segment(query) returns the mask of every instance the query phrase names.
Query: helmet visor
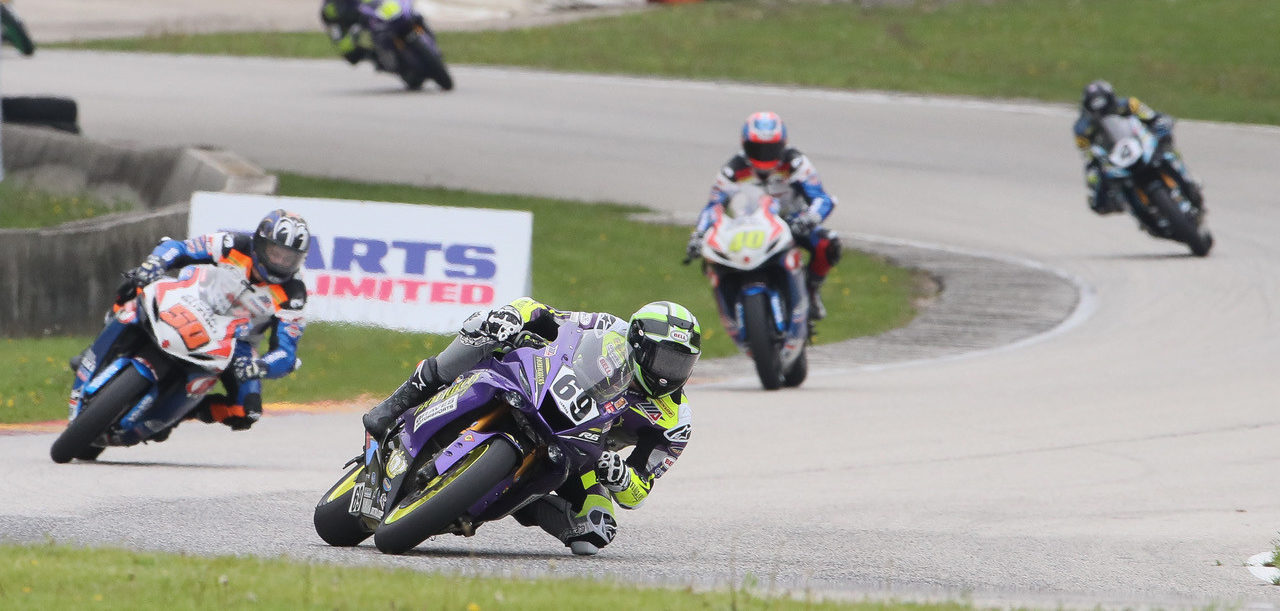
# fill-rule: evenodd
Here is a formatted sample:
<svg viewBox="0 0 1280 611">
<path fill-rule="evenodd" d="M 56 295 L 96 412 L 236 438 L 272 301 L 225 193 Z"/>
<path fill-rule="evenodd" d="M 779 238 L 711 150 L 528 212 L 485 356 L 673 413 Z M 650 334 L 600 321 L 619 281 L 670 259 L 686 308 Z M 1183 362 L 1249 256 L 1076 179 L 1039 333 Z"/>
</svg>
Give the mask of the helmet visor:
<svg viewBox="0 0 1280 611">
<path fill-rule="evenodd" d="M 300 269 L 304 256 L 303 252 L 266 240 L 260 239 L 255 241 L 255 250 L 258 257 L 258 261 L 269 273 L 282 279 L 291 276 Z"/>
<path fill-rule="evenodd" d="M 698 358 L 697 354 L 690 353 L 686 347 L 672 342 L 648 342 L 637 356 L 639 366 L 650 384 L 656 383 L 659 390 L 665 393 L 683 385 L 688 379 Z"/>
<path fill-rule="evenodd" d="M 775 167 L 781 159 L 784 148 L 784 144 L 781 140 L 773 142 L 754 142 L 747 140 L 743 142 L 744 152 L 751 162 L 758 167 L 762 166 Z"/>
</svg>

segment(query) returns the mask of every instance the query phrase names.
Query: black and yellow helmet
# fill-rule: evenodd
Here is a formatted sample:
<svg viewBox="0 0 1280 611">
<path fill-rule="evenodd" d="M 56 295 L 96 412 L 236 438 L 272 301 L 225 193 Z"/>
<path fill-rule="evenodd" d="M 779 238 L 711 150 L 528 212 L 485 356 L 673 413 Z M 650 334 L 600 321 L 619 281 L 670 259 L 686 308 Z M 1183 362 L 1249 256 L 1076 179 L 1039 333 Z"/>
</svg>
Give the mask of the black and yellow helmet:
<svg viewBox="0 0 1280 611">
<path fill-rule="evenodd" d="M 673 302 L 660 301 L 647 304 L 631 315 L 627 339 L 633 353 L 634 377 L 648 394 L 654 397 L 667 396 L 679 389 L 686 383 L 701 352 L 701 331 L 696 317 L 686 308 Z"/>
</svg>

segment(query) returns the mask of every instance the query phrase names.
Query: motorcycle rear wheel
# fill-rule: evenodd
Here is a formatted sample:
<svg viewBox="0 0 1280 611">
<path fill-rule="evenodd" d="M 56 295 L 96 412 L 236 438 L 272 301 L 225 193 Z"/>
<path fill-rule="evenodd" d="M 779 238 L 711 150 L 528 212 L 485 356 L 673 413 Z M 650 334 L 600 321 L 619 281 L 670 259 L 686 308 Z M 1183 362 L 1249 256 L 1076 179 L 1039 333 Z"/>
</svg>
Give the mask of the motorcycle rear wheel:
<svg viewBox="0 0 1280 611">
<path fill-rule="evenodd" d="M 432 479 L 420 488 L 412 490 L 389 510 L 374 533 L 374 543 L 380 551 L 390 554 L 401 554 L 413 548 L 427 539 L 441 532 L 496 485 L 518 465 L 520 456 L 510 442 L 500 437 L 495 437 L 492 441 L 471 451 L 459 464 Z"/>
<path fill-rule="evenodd" d="M 771 312 L 768 295 L 763 292 L 745 296 L 743 300 L 743 309 L 744 325 L 747 336 L 747 342 L 759 378 L 765 390 L 776 390 L 782 386 L 783 378 L 780 355 L 776 338 L 777 333 Z"/>
<path fill-rule="evenodd" d="M 1170 224 L 1170 230 L 1174 239 L 1187 245 L 1191 250 L 1192 254 L 1198 257 L 1206 257 L 1213 245 L 1213 239 L 1208 230 L 1199 228 L 1181 209 L 1173 199 L 1169 190 L 1163 187 L 1156 187 L 1151 190 L 1150 196 L 1153 204 Z"/>
<path fill-rule="evenodd" d="M 349 547 L 357 545 L 373 534 L 360 517 L 349 513 L 356 480 L 363 474 L 365 465 L 357 465 L 346 472 L 342 478 L 324 494 L 314 511 L 313 521 L 317 534 L 329 545 L 339 547 Z"/>
<path fill-rule="evenodd" d="M 50 455 L 55 463 L 66 463 L 77 457 L 85 457 L 90 460 L 95 459 L 100 452 L 94 452 L 93 442 L 132 407 L 152 383 L 131 365 L 121 370 L 117 376 L 108 382 L 94 395 L 87 400 L 80 414 L 72 420 L 51 446 Z"/>
</svg>

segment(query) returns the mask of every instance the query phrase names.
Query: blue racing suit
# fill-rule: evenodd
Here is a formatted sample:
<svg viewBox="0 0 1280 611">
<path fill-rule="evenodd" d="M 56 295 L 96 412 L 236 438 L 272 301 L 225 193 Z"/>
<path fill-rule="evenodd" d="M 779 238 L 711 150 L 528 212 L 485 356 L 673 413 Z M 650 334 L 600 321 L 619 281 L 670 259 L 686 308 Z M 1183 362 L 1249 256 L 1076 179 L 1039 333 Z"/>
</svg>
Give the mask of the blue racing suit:
<svg viewBox="0 0 1280 611">
<path fill-rule="evenodd" d="M 208 395 L 192 415 L 208 422 L 221 422 L 238 430 L 250 427 L 261 414 L 261 378 L 281 378 L 298 367 L 297 348 L 305 326 L 302 310 L 307 300 L 307 290 L 302 280 L 295 276 L 278 285 L 261 282 L 253 272 L 252 239 L 248 234 L 217 232 L 183 240 L 163 239 L 148 256 L 148 261 L 158 262 L 163 271 L 196 263 L 217 263 L 230 264 L 243 269 L 247 280 L 254 285 L 267 287 L 275 308 L 275 314 L 264 320 L 252 320 L 253 327 L 245 338 L 236 342 L 232 362 L 251 366 L 253 373 L 243 380 L 237 375 L 239 367 L 228 367 L 220 377 L 228 395 Z M 93 375 L 96 365 L 107 362 L 106 358 L 129 326 L 110 316 L 105 328 L 81 359 L 92 359 L 88 367 L 80 367 L 72 388 L 73 401 L 77 398 L 81 388 Z M 269 350 L 259 357 L 255 347 L 269 331 Z"/>
<path fill-rule="evenodd" d="M 816 320 L 825 317 L 825 309 L 818 293 L 825 278 L 841 257 L 842 245 L 837 233 L 821 226 L 834 209 L 837 199 L 826 192 L 818 172 L 806 156 L 794 148 L 786 148 L 783 153 L 779 165 L 775 170 L 764 172 L 754 169 L 743 151 L 736 154 L 721 168 L 711 189 L 709 198 L 700 215 L 691 242 L 698 242 L 715 220 L 715 208 L 727 204 L 743 183 L 753 183 L 759 185 L 778 202 L 780 216 L 790 224 L 793 235 L 798 245 L 810 253 L 807 269 L 807 279 L 811 305 L 811 317 Z"/>
</svg>

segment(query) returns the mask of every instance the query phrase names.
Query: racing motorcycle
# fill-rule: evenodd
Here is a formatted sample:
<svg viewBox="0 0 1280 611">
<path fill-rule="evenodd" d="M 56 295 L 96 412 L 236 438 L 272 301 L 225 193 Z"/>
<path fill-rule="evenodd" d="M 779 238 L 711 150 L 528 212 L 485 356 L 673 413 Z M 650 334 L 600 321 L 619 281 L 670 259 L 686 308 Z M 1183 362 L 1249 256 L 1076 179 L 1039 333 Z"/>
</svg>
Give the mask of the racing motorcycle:
<svg viewBox="0 0 1280 611">
<path fill-rule="evenodd" d="M 1191 202 L 1179 185 L 1175 164 L 1179 162 L 1173 152 L 1161 146 L 1156 136 L 1137 118 L 1108 115 L 1101 120 L 1102 144 L 1092 144 L 1094 156 L 1104 160 L 1102 171 L 1117 187 L 1106 195 L 1109 199 L 1117 196 L 1148 232 L 1155 237 L 1176 241 L 1187 245 L 1195 256 L 1207 256 L 1213 244 L 1213 237 L 1203 223 L 1204 209 Z"/>
<path fill-rule="evenodd" d="M 806 346 L 811 332 L 808 297 L 801 253 L 786 222 L 779 218 L 777 201 L 755 185 L 745 185 L 725 206 L 716 208 L 714 221 L 706 233 L 700 254 L 704 260 L 704 271 L 710 280 L 726 331 L 752 359 L 763 387 L 768 390 L 800 386 L 807 374 Z"/>
<path fill-rule="evenodd" d="M 333 546 L 355 546 L 372 535 L 377 549 L 394 555 L 408 551 L 430 537 L 446 533 L 471 536 L 479 525 L 506 517 L 531 502 L 556 490 L 572 475 L 595 468 L 611 425 L 628 403 L 621 395 L 631 382 L 630 349 L 623 335 L 615 331 L 565 326 L 550 343 L 524 331 L 516 338 L 516 348 L 499 357 L 488 357 L 421 406 L 403 413 L 385 439 L 365 438 L 364 452 L 347 463 L 348 470 L 321 498 L 314 511 L 314 526 L 321 539 Z"/>
<path fill-rule="evenodd" d="M 249 333 L 254 312 L 272 307 L 272 296 L 264 289 L 249 285 L 241 268 L 229 265 L 200 264 L 184 267 L 176 278 L 166 276 L 139 290 L 135 298 L 116 308 L 112 315 L 117 325 L 109 325 L 95 342 L 94 350 L 83 354 L 75 375 L 86 384 L 70 396 L 68 426 L 53 443 L 50 453 L 54 462 L 65 463 L 75 458 L 94 461 L 107 446 L 130 446 L 146 440 L 163 441 L 177 423 L 196 407 L 232 360 L 236 341 Z M 110 347 L 100 364 L 95 356 Z"/>
<path fill-rule="evenodd" d="M 416 10 L 411 0 L 360 1 L 358 8 L 362 21 L 368 29 L 370 36 L 357 36 L 357 43 L 368 51 L 378 69 L 398 74 L 408 90 L 419 90 L 427 80 L 434 80 L 444 91 L 453 90 L 454 82 L 445 64 L 434 34 L 427 26 L 423 18 Z"/>
</svg>

